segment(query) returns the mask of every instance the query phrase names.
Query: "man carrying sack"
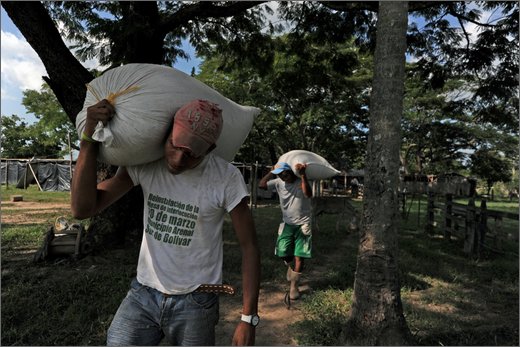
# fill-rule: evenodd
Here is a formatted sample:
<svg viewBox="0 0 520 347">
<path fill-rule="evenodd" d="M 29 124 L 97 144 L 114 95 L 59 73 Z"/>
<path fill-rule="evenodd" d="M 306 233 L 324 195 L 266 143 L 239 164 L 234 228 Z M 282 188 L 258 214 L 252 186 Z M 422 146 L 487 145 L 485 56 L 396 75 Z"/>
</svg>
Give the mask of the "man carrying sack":
<svg viewBox="0 0 520 347">
<path fill-rule="evenodd" d="M 271 190 L 275 188 L 278 194 L 283 217 L 283 221 L 280 225 L 276 242 L 275 255 L 283 259 L 288 268 L 286 278 L 290 282 L 289 299 L 294 300 L 301 298 L 298 286 L 303 271 L 305 258 L 311 258 L 312 244 L 311 217 L 311 206 L 312 190 L 306 176 L 306 165 L 301 163 L 296 164 L 295 167 L 301 178 L 297 177 L 288 163 L 284 162 L 278 162 L 271 171 L 260 180 L 258 188 Z M 291 267 L 294 260 L 294 269 Z"/>
<path fill-rule="evenodd" d="M 151 163 L 120 168 L 114 177 L 96 184 L 96 162 L 99 144 L 91 138 L 97 123 L 108 124 L 115 114 L 113 106 L 105 99 L 88 108 L 86 124 L 81 137 L 81 147 L 72 184 L 71 208 L 75 218 L 87 218 L 95 215 L 116 201 L 136 185 L 141 185 L 144 196 L 144 231 L 137 269 L 137 275 L 131 284 L 131 288 L 116 313 L 107 334 L 107 345 L 158 345 L 164 337 L 172 345 L 215 345 L 215 326 L 218 321 L 218 293 L 232 292 L 231 288 L 222 285 L 223 242 L 222 233 L 225 213 L 229 213 L 242 253 L 243 308 L 232 341 L 232 345 L 254 345 L 255 328 L 259 321 L 257 313 L 260 275 L 260 259 L 253 219 L 247 203 L 248 195 L 247 188 L 239 171 L 230 163 L 211 153 L 222 130 L 222 112 L 216 104 L 203 100 L 194 100 L 181 107 L 175 115 L 173 127 L 164 145 L 165 157 Z"/>
</svg>

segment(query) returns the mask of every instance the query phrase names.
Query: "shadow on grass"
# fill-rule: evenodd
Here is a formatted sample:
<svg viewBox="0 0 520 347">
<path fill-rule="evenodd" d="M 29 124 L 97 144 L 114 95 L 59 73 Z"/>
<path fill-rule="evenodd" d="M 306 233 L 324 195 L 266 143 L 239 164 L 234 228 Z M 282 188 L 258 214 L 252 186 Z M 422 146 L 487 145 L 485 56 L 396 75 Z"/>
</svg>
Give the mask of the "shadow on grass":
<svg viewBox="0 0 520 347">
<path fill-rule="evenodd" d="M 129 288 L 129 284 L 135 273 L 139 245 L 122 249 L 100 251 L 76 262 L 31 264 L 29 255 L 22 261 L 10 261 L 9 252 L 17 250 L 30 251 L 32 245 L 39 247 L 38 237 L 46 232 L 41 225 L 17 226 L 2 226 L 2 345 L 104 345 L 107 329 L 116 310 Z M 518 345 L 518 255 L 491 256 L 478 262 L 467 258 L 457 242 L 447 242 L 419 231 L 404 229 L 399 236 L 399 264 L 405 313 L 409 326 L 421 345 Z M 335 345 L 350 308 L 356 263 L 358 237 L 336 230 L 336 216 L 324 216 L 320 221 L 321 231 L 314 236 L 315 257 L 309 262 L 309 271 L 318 268 L 322 270 L 312 284 L 313 292 L 301 303 L 307 319 L 289 328 L 297 337 L 300 345 Z M 286 268 L 273 253 L 281 213 L 278 204 L 272 203 L 253 210 L 262 260 L 262 283 L 286 283 L 284 277 Z M 224 230 L 224 280 L 233 283 L 240 281 L 241 255 L 230 221 L 226 219 Z M 329 260 L 331 254 L 337 255 Z"/>
<path fill-rule="evenodd" d="M 514 254 L 493 255 L 488 254 L 479 261 L 469 258 L 463 251 L 461 241 L 455 239 L 448 242 L 437 235 L 429 235 L 420 230 L 402 229 L 399 234 L 399 273 L 406 320 L 419 345 L 518 345 L 518 256 Z M 332 263 L 327 263 L 328 258 L 316 260 L 324 270 L 319 278 L 312 283 L 313 291 L 304 301 L 305 320 L 292 326 L 300 345 L 335 345 L 339 343 L 338 338 L 347 318 L 355 275 L 357 248 L 357 242 L 349 239 L 348 235 L 336 233 L 332 227 L 334 220 L 330 220 L 329 231 L 319 244 L 324 256 L 336 250 L 340 257 L 334 257 Z M 322 294 L 331 290 L 338 296 L 349 292 L 349 300 L 335 302 L 335 306 L 331 306 L 329 297 Z"/>
<path fill-rule="evenodd" d="M 2 338 L 1 345 L 104 345 L 106 331 L 117 308 L 128 290 L 130 281 L 135 274 L 135 254 L 111 252 L 102 256 L 91 256 L 75 262 L 63 262 L 59 264 L 52 262 L 33 264 L 29 262 L 10 264 L 10 271 L 2 270 L 2 318 L 1 322 Z"/>
</svg>

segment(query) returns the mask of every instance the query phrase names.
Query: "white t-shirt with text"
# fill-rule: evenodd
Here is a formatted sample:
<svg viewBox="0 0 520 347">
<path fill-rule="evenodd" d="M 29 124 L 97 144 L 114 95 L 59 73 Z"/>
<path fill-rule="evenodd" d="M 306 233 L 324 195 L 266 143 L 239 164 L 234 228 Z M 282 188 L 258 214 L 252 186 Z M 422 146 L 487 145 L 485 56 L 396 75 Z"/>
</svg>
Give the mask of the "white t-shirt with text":
<svg viewBox="0 0 520 347">
<path fill-rule="evenodd" d="M 179 175 L 173 175 L 167 169 L 164 158 L 152 163 L 126 168 L 135 186 L 141 185 L 144 197 L 144 211 L 143 216 L 144 232 L 137 269 L 137 280 L 141 283 L 167 294 L 185 294 L 194 290 L 201 284 L 222 284 L 223 247 L 222 232 L 225 214 L 233 209 L 248 193 L 244 180 L 238 169 L 220 157 L 208 154 L 198 166 Z"/>
</svg>

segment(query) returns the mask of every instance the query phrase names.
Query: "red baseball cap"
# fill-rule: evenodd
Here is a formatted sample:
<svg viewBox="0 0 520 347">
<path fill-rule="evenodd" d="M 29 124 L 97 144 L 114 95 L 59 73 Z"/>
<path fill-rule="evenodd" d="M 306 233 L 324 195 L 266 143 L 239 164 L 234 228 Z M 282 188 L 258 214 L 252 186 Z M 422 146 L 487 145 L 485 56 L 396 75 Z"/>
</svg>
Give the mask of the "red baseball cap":
<svg viewBox="0 0 520 347">
<path fill-rule="evenodd" d="M 173 145 L 177 147 L 183 147 L 189 149 L 196 158 L 205 154 L 211 145 L 215 144 L 221 133 L 223 124 L 222 111 L 217 104 L 204 100 L 193 100 L 181 107 L 175 114 L 171 140 Z"/>
</svg>

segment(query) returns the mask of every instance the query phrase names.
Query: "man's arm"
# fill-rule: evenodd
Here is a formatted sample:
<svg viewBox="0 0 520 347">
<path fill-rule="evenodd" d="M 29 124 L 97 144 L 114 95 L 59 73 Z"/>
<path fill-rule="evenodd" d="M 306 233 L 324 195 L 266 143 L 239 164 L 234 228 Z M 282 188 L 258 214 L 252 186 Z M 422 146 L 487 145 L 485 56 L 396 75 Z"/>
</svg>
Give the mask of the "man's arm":
<svg viewBox="0 0 520 347">
<path fill-rule="evenodd" d="M 241 250 L 242 256 L 242 276 L 243 298 L 243 306 L 242 313 L 246 315 L 257 313 L 258 309 L 258 303 L 260 279 L 260 254 L 258 246 L 256 232 L 252 215 L 247 203 L 248 199 L 244 198 L 230 213 L 234 230 L 237 236 Z M 232 342 L 233 345 L 254 345 L 255 339 L 255 327 L 245 322 L 240 321 L 235 331 Z"/>
<path fill-rule="evenodd" d="M 268 189 L 267 182 L 270 180 L 274 179 L 276 176 L 269 171 L 264 177 L 263 176 L 259 182 L 259 186 L 258 187 L 264 190 L 266 190 Z"/>
<path fill-rule="evenodd" d="M 300 175 L 302 182 L 302 190 L 304 194 L 307 198 L 312 198 L 312 189 L 308 181 L 306 174 L 306 169 L 307 165 L 299 163 L 294 166 Z"/>
<path fill-rule="evenodd" d="M 92 136 L 94 132 L 97 122 L 100 121 L 105 124 L 114 116 L 114 109 L 107 100 L 103 100 L 98 103 L 88 108 L 86 124 L 80 144 L 80 151 L 75 168 L 71 186 L 71 210 L 74 218 L 82 219 L 90 217 L 95 215 L 120 198 L 133 187 L 133 183 L 125 169 L 120 169 L 114 177 L 97 184 L 97 156 L 99 143 L 92 140 Z"/>
</svg>

